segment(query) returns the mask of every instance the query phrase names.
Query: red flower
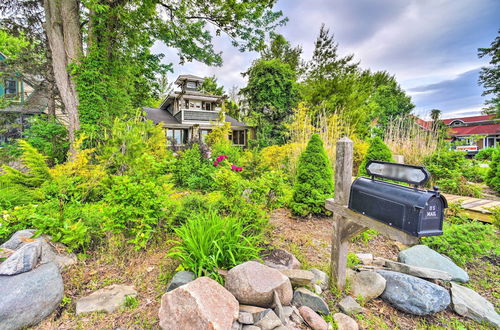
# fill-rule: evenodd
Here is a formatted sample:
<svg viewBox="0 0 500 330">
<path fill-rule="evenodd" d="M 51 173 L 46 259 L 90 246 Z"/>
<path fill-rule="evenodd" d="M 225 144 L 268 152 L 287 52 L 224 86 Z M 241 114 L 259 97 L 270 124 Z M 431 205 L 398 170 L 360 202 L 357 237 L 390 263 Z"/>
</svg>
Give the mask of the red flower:
<svg viewBox="0 0 500 330">
<path fill-rule="evenodd" d="M 214 161 L 213 164 L 216 168 L 218 165 L 218 161 Z"/>
</svg>

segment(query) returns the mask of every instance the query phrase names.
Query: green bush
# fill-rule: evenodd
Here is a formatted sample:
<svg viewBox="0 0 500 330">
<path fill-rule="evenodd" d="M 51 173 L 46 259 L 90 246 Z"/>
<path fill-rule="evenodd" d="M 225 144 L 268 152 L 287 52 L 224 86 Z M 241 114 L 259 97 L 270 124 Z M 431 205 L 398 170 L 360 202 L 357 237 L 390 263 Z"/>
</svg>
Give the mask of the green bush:
<svg viewBox="0 0 500 330">
<path fill-rule="evenodd" d="M 487 160 L 491 161 L 494 153 L 497 148 L 492 147 L 489 147 L 482 149 L 475 155 L 475 159 L 480 160 Z"/>
<path fill-rule="evenodd" d="M 391 162 L 393 161 L 392 154 L 390 150 L 379 136 L 375 136 L 370 140 L 370 144 L 367 152 L 365 157 L 359 166 L 358 172 L 358 176 L 367 176 L 368 174 L 366 171 L 366 164 L 370 161 L 384 161 Z"/>
<path fill-rule="evenodd" d="M 469 166 L 466 166 L 463 170 L 463 175 L 466 179 L 470 181 L 479 183 L 485 181 L 486 178 L 489 171 L 489 167 L 481 167 L 479 162 L 475 161 L 469 162 Z"/>
<path fill-rule="evenodd" d="M 462 151 L 448 150 L 440 150 L 424 158 L 424 164 L 431 174 L 431 184 L 438 186 L 443 192 L 465 196 L 481 197 L 482 191 L 481 187 L 474 184 L 468 183 L 468 178 L 478 180 L 481 174 L 480 170 L 469 160 L 465 158 L 466 153 Z"/>
<path fill-rule="evenodd" d="M 216 167 L 203 157 L 199 145 L 195 144 L 189 149 L 184 150 L 180 155 L 175 167 L 174 176 L 177 184 L 183 187 L 193 190 L 197 190 L 208 191 L 212 189 L 214 183 L 212 178 L 212 174 L 216 169 Z"/>
<path fill-rule="evenodd" d="M 304 216 L 311 214 L 320 214 L 325 213 L 324 203 L 326 199 L 332 197 L 334 189 L 333 178 L 333 173 L 331 165 L 327 155 L 323 147 L 323 143 L 318 134 L 313 134 L 305 150 L 301 155 L 299 159 L 297 174 L 292 201 L 290 204 L 292 211 L 295 215 Z"/>
<path fill-rule="evenodd" d="M 180 239 L 168 255 L 173 257 L 179 260 L 184 269 L 191 270 L 198 276 L 208 276 L 222 283 L 223 279 L 217 270 L 227 270 L 239 264 L 259 257 L 261 239 L 260 235 L 255 235 L 252 225 L 246 224 L 238 218 L 234 217 L 221 217 L 215 212 L 212 211 L 207 213 L 197 215 L 187 220 L 185 224 L 174 230 Z"/>
<path fill-rule="evenodd" d="M 497 148 L 494 153 L 492 157 L 492 160 L 490 164 L 490 168 L 485 181 L 490 187 L 491 188 L 497 192 L 500 192 L 500 149 Z"/>
<path fill-rule="evenodd" d="M 433 249 L 448 256 L 456 263 L 460 266 L 464 266 L 470 261 L 481 256 L 500 255 L 500 240 L 494 226 L 475 221 L 461 224 L 452 224 L 444 222 L 443 235 L 440 236 L 426 237 L 422 239 L 423 243 Z"/>
</svg>

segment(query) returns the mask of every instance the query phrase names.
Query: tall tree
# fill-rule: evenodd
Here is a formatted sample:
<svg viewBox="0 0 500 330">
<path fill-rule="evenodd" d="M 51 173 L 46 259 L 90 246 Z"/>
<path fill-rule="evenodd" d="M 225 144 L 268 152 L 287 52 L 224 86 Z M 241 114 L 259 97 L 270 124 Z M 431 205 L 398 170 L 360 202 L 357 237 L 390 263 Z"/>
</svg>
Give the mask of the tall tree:
<svg viewBox="0 0 500 330">
<path fill-rule="evenodd" d="M 78 113 L 78 100 L 75 82 L 66 68 L 73 64 L 77 64 L 82 53 L 82 39 L 80 27 L 80 19 L 79 4 L 78 0 L 44 0 L 45 18 L 45 28 L 48 41 L 52 55 L 52 66 L 56 83 L 66 110 L 68 117 L 68 129 L 70 142 L 73 146 L 75 139 L 75 133 L 80 127 L 80 123 Z"/>
<path fill-rule="evenodd" d="M 301 46 L 292 47 L 290 43 L 285 39 L 283 35 L 275 33 L 271 33 L 271 42 L 265 47 L 261 53 L 261 58 L 265 60 L 279 59 L 280 61 L 289 65 L 291 69 L 299 75 L 303 69 L 301 67 L 303 64 L 301 60 L 302 48 Z"/>
<path fill-rule="evenodd" d="M 214 75 L 210 77 L 205 77 L 205 79 L 202 84 L 200 90 L 206 93 L 214 95 L 221 96 L 224 94 L 224 87 L 218 85 L 217 79 Z"/>
<path fill-rule="evenodd" d="M 491 58 L 490 63 L 489 61 L 490 66 L 481 68 L 479 78 L 479 84 L 484 87 L 483 96 L 492 95 L 493 97 L 485 102 L 486 108 L 484 109 L 486 113 L 495 113 L 496 117 L 500 117 L 500 35 L 497 36 L 489 48 L 478 48 L 478 56 L 481 58 L 485 56 L 490 56 Z M 500 34 L 500 30 L 496 33 Z"/>
</svg>

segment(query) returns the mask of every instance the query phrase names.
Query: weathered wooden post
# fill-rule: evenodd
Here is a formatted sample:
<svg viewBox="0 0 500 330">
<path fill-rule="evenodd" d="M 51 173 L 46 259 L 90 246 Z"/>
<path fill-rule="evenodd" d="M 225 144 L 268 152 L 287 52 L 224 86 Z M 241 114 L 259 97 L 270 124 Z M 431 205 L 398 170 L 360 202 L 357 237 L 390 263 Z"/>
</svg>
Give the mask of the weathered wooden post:
<svg viewBox="0 0 500 330">
<path fill-rule="evenodd" d="M 344 288 L 346 277 L 347 258 L 349 238 L 362 232 L 368 228 L 357 224 L 336 212 L 333 210 L 333 232 L 331 252 L 331 268 L 332 282 L 340 289 Z M 349 198 L 350 188 L 352 180 L 353 156 L 353 141 L 346 137 L 338 140 L 336 146 L 335 179 L 335 197 L 333 201 L 334 205 L 343 206 L 347 206 Z"/>
</svg>

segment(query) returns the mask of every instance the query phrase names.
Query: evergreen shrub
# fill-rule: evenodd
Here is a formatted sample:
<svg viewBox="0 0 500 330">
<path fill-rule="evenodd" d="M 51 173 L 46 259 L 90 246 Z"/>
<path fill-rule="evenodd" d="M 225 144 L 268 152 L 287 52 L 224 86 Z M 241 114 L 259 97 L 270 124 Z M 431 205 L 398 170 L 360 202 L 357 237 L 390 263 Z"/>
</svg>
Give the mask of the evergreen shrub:
<svg viewBox="0 0 500 330">
<path fill-rule="evenodd" d="M 486 182 L 490 187 L 491 188 L 497 192 L 500 192 L 500 149 L 497 148 L 493 154 L 491 163 L 490 164 L 490 168 L 486 178 Z"/>
<path fill-rule="evenodd" d="M 299 161 L 296 180 L 292 200 L 290 204 L 292 212 L 296 215 L 303 216 L 310 214 L 325 214 L 324 204 L 326 199 L 332 197 L 334 189 L 333 177 L 333 173 L 331 165 L 327 155 L 324 149 L 323 144 L 318 134 L 313 134 L 305 150 L 300 156 Z"/>
<path fill-rule="evenodd" d="M 370 144 L 363 160 L 359 166 L 358 172 L 358 176 L 367 176 L 368 174 L 366 171 L 366 164 L 370 161 L 383 161 L 392 162 L 393 160 L 392 155 L 390 150 L 387 146 L 379 136 L 375 136 L 370 140 Z"/>
<path fill-rule="evenodd" d="M 476 154 L 474 158 L 478 160 L 487 160 L 491 161 L 493 157 L 493 155 L 498 148 L 491 147 L 487 147 L 482 149 Z"/>
</svg>

